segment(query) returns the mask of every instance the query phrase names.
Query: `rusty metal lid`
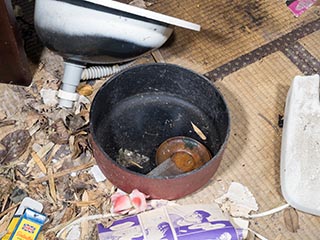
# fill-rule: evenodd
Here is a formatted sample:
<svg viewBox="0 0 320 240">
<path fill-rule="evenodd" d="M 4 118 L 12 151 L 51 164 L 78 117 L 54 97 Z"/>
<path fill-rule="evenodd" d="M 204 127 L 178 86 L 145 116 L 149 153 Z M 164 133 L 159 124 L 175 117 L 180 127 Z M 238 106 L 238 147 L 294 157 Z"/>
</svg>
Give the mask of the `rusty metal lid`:
<svg viewBox="0 0 320 240">
<path fill-rule="evenodd" d="M 165 141 L 161 144 L 157 150 L 156 155 L 156 164 L 158 165 L 170 158 L 175 164 L 177 168 L 184 172 L 188 172 L 198 168 L 202 166 L 212 158 L 211 154 L 207 148 L 203 144 L 192 138 L 183 136 L 178 136 L 176 137 L 170 138 Z"/>
</svg>

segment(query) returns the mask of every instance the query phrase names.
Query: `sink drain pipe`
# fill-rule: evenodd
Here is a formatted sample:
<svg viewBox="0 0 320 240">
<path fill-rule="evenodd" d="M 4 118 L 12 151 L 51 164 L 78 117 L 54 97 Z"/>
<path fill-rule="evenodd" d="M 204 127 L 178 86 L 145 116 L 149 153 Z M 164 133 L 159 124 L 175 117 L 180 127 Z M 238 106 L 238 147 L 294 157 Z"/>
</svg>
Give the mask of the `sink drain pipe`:
<svg viewBox="0 0 320 240">
<path fill-rule="evenodd" d="M 133 61 L 122 65 L 104 66 L 94 66 L 87 68 L 83 65 L 68 62 L 64 62 L 64 73 L 62 81 L 62 85 L 58 93 L 59 103 L 60 107 L 68 108 L 72 108 L 75 101 L 77 101 L 79 96 L 76 90 L 81 80 L 87 80 L 105 77 L 119 72 L 133 65 Z"/>
</svg>

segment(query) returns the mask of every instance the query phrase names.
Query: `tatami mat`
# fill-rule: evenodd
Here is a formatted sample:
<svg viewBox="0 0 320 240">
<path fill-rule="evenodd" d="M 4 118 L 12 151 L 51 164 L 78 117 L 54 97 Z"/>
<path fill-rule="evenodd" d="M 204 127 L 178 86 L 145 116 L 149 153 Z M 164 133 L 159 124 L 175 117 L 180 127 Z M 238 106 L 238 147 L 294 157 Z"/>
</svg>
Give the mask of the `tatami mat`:
<svg viewBox="0 0 320 240">
<path fill-rule="evenodd" d="M 160 12 L 198 23 L 202 26 L 202 30 L 199 32 L 190 31 L 176 27 L 174 42 L 160 50 L 167 62 L 178 64 L 192 69 L 201 73 L 205 73 L 215 68 L 257 48 L 285 34 L 302 25 L 319 18 L 316 6 L 298 18 L 295 18 L 286 6 L 285 1 L 267 1 L 269 0 L 257 1 L 248 0 L 242 1 L 197 1 L 187 0 L 183 1 L 175 0 L 162 0 L 151 6 L 151 8 Z"/>
<path fill-rule="evenodd" d="M 320 31 L 318 31 L 303 38 L 299 41 L 310 53 L 320 61 Z"/>
<path fill-rule="evenodd" d="M 221 166 L 213 179 L 205 188 L 189 197 L 180 200 L 181 203 L 202 202 L 211 202 L 225 192 L 232 181 L 237 181 L 248 187 L 255 197 L 259 205 L 259 212 L 268 210 L 286 204 L 281 193 L 279 172 L 280 162 L 281 130 L 278 126 L 278 117 L 283 114 L 286 95 L 293 78 L 301 73 L 282 52 L 277 52 L 226 77 L 221 81 L 214 83 L 225 97 L 231 114 L 231 133 L 229 141 Z M 269 239 L 274 239 L 280 235 L 287 239 L 317 239 L 320 222 L 320 218 L 315 217 L 299 212 L 300 230 L 294 234 L 289 232 L 284 225 L 283 213 L 279 213 L 272 216 L 251 221 L 251 227 Z"/>
</svg>

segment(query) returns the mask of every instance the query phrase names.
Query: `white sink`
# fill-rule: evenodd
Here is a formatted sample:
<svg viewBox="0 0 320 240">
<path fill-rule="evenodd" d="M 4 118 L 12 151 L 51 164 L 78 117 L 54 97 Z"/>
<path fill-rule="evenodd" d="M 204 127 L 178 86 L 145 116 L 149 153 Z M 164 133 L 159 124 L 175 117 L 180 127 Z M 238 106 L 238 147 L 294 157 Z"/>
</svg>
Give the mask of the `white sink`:
<svg viewBox="0 0 320 240">
<path fill-rule="evenodd" d="M 177 25 L 183 27 L 195 30 L 199 30 L 200 26 L 185 21 L 115 1 L 105 0 L 37 0 L 35 7 L 35 26 L 38 34 L 45 46 L 69 60 L 87 63 L 113 63 L 126 61 L 137 57 L 144 53 L 163 45 L 173 32 L 173 25 Z"/>
</svg>

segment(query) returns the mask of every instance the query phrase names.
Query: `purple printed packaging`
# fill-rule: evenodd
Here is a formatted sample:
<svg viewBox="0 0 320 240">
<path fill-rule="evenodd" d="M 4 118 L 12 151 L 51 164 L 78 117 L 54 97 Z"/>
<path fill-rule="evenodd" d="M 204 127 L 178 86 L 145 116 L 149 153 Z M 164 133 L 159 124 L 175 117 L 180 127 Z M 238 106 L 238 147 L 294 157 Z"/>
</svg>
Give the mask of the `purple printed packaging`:
<svg viewBox="0 0 320 240">
<path fill-rule="evenodd" d="M 106 228 L 101 224 L 98 225 L 99 239 L 102 240 L 192 240 L 196 239 L 199 240 L 204 239 L 209 240 L 239 240 L 243 239 L 242 229 L 236 229 L 226 217 L 222 213 L 218 206 L 214 204 L 208 205 L 185 205 L 187 206 L 176 205 L 164 207 L 142 213 L 136 216 L 132 216 L 116 221 L 110 226 Z"/>
<path fill-rule="evenodd" d="M 295 16 L 298 17 L 314 4 L 318 0 L 287 0 L 286 3 L 288 7 Z"/>
</svg>

